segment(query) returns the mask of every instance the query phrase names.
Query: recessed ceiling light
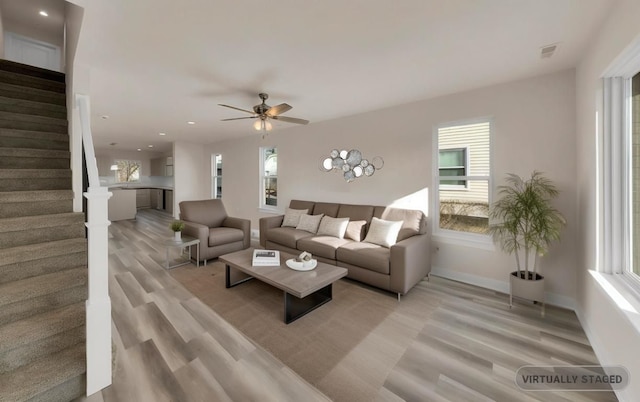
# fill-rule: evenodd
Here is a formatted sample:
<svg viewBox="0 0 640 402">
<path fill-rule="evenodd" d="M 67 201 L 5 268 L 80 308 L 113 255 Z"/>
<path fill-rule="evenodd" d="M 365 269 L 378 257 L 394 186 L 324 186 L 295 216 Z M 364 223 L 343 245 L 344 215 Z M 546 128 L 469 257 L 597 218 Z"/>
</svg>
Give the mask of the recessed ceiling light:
<svg viewBox="0 0 640 402">
<path fill-rule="evenodd" d="M 137 151 L 141 151 L 140 147 L 139 149 L 138 147 Z"/>
<path fill-rule="evenodd" d="M 163 132 L 160 132 L 159 134 L 160 136 L 164 136 L 167 134 Z"/>
<path fill-rule="evenodd" d="M 39 13 L 41 16 L 48 17 L 48 13 L 46 11 L 42 10 L 40 11 L 39 12 Z"/>
<path fill-rule="evenodd" d="M 107 120 L 105 119 L 109 119 L 109 116 L 107 115 L 102 115 L 101 118 Z"/>
<path fill-rule="evenodd" d="M 153 148 L 153 145 L 148 145 L 148 148 Z"/>
<path fill-rule="evenodd" d="M 195 125 L 195 122 L 193 121 L 188 121 L 187 124 L 191 125 Z"/>
</svg>

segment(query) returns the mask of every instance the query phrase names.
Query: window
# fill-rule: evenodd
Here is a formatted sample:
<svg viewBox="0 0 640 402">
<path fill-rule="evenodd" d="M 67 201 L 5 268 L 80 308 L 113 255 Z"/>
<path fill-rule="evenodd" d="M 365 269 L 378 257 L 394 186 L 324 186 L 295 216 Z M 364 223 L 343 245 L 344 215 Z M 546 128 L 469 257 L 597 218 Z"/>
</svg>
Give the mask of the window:
<svg viewBox="0 0 640 402">
<path fill-rule="evenodd" d="M 487 119 L 477 121 L 452 123 L 437 127 L 434 134 L 434 194 L 435 210 L 440 212 L 434 219 L 434 234 L 446 235 L 484 242 L 488 242 L 488 221 L 490 178 L 490 142 L 491 122 Z"/>
<path fill-rule="evenodd" d="M 218 154 L 213 154 L 211 159 L 212 167 L 212 198 L 222 199 L 222 155 Z"/>
<path fill-rule="evenodd" d="M 132 160 L 116 160 L 114 165 L 117 165 L 117 169 L 115 172 L 116 182 L 136 182 L 140 180 L 140 176 L 141 162 Z"/>
<path fill-rule="evenodd" d="M 439 176 L 466 176 L 466 172 L 468 171 L 467 148 L 442 149 L 439 150 Z M 459 189 L 467 189 L 467 181 L 463 180 L 441 180 L 439 184 L 440 189 L 450 190 Z"/>
<path fill-rule="evenodd" d="M 277 206 L 277 158 L 277 148 L 273 147 L 264 147 L 260 149 L 260 163 L 261 185 L 261 195 L 260 208 L 275 209 Z"/>
<path fill-rule="evenodd" d="M 629 257 L 630 263 L 629 271 L 640 278 L 640 242 L 636 240 L 640 234 L 640 73 L 636 73 L 631 80 L 631 120 L 629 138 L 631 144 L 630 167 L 630 181 L 631 191 L 629 192 L 631 197 L 631 209 L 630 214 L 632 218 L 629 240 L 632 245 L 631 254 Z"/>
</svg>

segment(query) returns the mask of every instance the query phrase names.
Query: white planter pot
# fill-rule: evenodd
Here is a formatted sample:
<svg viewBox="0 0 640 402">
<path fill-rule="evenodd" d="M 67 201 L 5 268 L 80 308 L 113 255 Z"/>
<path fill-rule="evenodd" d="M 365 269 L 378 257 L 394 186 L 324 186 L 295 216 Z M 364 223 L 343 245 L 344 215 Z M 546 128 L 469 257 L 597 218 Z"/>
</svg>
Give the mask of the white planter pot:
<svg viewBox="0 0 640 402">
<path fill-rule="evenodd" d="M 174 232 L 174 237 L 175 241 L 180 241 L 181 239 L 181 233 L 179 230 L 178 232 Z"/>
<path fill-rule="evenodd" d="M 510 274 L 510 309 L 513 304 L 513 297 L 517 297 L 533 301 L 542 303 L 541 315 L 544 316 L 545 312 L 545 298 L 544 276 L 537 274 L 536 279 L 530 280 L 519 277 L 517 272 L 515 271 Z"/>
</svg>

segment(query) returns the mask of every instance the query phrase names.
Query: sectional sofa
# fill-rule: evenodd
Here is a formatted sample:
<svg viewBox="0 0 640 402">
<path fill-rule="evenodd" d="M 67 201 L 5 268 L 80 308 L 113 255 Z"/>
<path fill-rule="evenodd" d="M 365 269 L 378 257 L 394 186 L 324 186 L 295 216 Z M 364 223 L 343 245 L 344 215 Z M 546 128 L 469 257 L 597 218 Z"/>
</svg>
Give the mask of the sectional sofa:
<svg viewBox="0 0 640 402">
<path fill-rule="evenodd" d="M 263 248 L 283 251 L 296 255 L 304 251 L 312 253 L 314 257 L 321 261 L 347 268 L 349 278 L 398 294 L 398 299 L 430 273 L 430 250 L 429 237 L 426 233 L 426 218 L 422 211 L 378 206 L 344 204 L 296 200 L 292 200 L 285 215 L 260 218 L 260 243 Z"/>
</svg>

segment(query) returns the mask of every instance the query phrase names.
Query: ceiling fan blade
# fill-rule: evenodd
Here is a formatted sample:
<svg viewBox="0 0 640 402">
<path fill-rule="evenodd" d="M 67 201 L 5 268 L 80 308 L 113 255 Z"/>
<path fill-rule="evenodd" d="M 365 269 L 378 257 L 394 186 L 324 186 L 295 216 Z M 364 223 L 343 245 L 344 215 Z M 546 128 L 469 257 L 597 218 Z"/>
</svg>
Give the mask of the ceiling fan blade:
<svg viewBox="0 0 640 402">
<path fill-rule="evenodd" d="M 267 116 L 272 117 L 277 116 L 291 109 L 292 109 L 292 107 L 285 103 L 283 103 L 272 107 L 270 107 L 266 113 Z"/>
<path fill-rule="evenodd" d="M 244 112 L 252 114 L 255 114 L 255 112 L 244 109 L 243 109 L 236 107 L 224 104 L 217 104 L 220 106 L 229 108 Z"/>
<path fill-rule="evenodd" d="M 296 118 L 281 116 L 273 116 L 272 119 L 290 123 L 301 124 L 305 125 L 309 123 L 309 121 L 307 120 Z"/>
<path fill-rule="evenodd" d="M 221 119 L 221 121 L 230 121 L 234 120 L 249 119 L 253 119 L 259 117 L 257 116 L 253 116 L 251 117 L 247 117 L 233 118 Z"/>
</svg>

